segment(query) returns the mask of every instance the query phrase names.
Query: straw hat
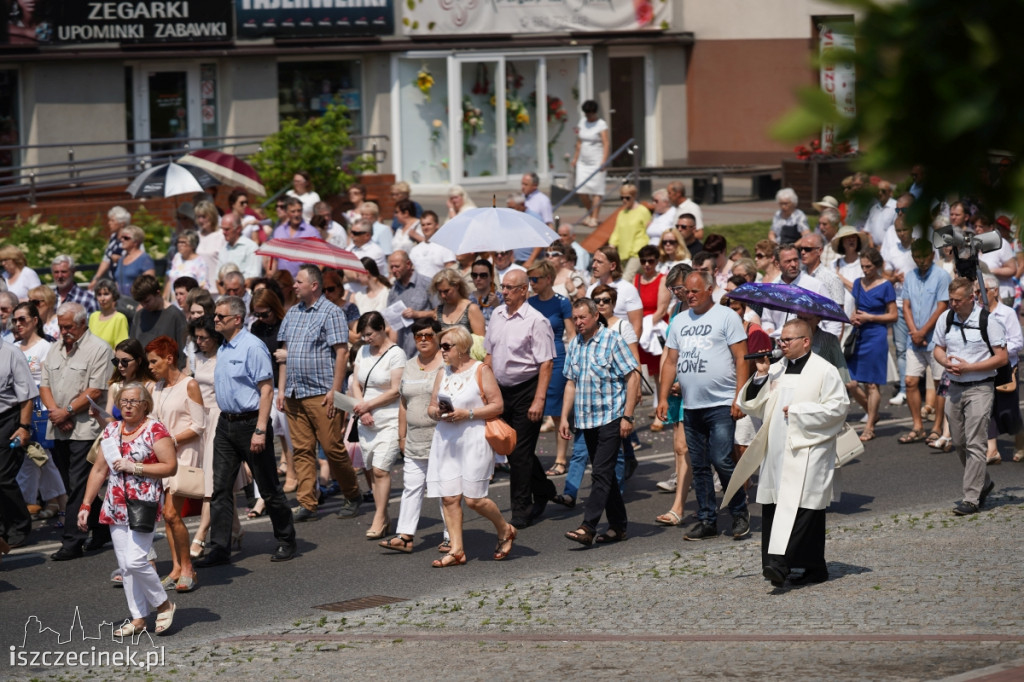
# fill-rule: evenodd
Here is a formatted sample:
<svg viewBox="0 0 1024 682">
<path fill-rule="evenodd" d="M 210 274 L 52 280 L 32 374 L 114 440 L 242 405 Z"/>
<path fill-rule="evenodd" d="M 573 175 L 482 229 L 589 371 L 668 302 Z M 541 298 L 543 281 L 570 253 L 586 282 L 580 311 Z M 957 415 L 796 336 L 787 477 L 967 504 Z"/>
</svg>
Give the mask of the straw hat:
<svg viewBox="0 0 1024 682">
<path fill-rule="evenodd" d="M 838 210 L 839 206 L 837 199 L 829 195 L 825 195 L 820 201 L 811 203 L 813 207 L 820 212 L 828 208 L 830 208 Z"/>
<path fill-rule="evenodd" d="M 843 252 L 841 245 L 843 238 L 853 235 L 858 237 L 858 253 L 864 248 L 864 237 L 862 233 L 854 227 L 844 224 L 831 241 L 833 251 L 840 256 Z"/>
</svg>

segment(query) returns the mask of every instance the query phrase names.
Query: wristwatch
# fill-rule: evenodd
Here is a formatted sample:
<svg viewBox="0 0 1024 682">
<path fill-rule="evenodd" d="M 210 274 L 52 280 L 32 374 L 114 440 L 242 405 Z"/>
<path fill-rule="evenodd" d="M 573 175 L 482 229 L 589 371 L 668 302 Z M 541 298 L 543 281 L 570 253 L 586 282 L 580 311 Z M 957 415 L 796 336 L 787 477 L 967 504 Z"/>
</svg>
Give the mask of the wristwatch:
<svg viewBox="0 0 1024 682">
<path fill-rule="evenodd" d="M 29 424 L 18 424 L 19 428 L 26 430 L 27 432 L 32 433 L 33 429 L 33 425 Z"/>
<path fill-rule="evenodd" d="M 73 415 L 74 413 L 73 405 L 73 401 L 69 401 L 65 409 L 68 413 Z"/>
<path fill-rule="evenodd" d="M 622 418 L 631 424 L 635 424 L 635 419 L 633 416 L 623 415 L 623 417 Z"/>
<path fill-rule="evenodd" d="M 254 434 L 257 435 L 265 435 L 266 431 L 262 429 L 257 428 L 255 429 L 254 430 Z"/>
</svg>

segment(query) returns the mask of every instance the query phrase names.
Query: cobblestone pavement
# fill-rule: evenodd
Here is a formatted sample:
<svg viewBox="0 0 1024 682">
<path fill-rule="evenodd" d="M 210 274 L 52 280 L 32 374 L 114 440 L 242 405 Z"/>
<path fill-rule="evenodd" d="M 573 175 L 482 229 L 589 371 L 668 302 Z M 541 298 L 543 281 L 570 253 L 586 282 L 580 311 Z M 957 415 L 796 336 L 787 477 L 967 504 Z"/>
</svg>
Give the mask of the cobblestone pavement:
<svg viewBox="0 0 1024 682">
<path fill-rule="evenodd" d="M 868 680 L 983 679 L 1024 680 L 1024 625 L 1021 565 L 1024 557 L 1024 498 L 1004 494 L 990 499 L 991 508 L 969 518 L 953 517 L 947 507 L 922 509 L 830 527 L 827 553 L 832 579 L 825 584 L 774 589 L 760 575 L 760 537 L 735 542 L 721 535 L 695 552 L 648 553 L 612 563 L 601 562 L 601 547 L 573 549 L 562 573 L 536 575 L 513 583 L 473 584 L 473 564 L 447 569 L 464 573 L 463 586 L 425 598 L 345 613 L 323 612 L 306 620 L 260 625 L 250 630 L 226 633 L 224 639 L 175 648 L 173 636 L 158 639 L 167 649 L 167 666 L 149 671 L 150 679 L 207 679 L 220 675 L 253 679 L 331 678 L 390 679 L 403 678 L 502 679 L 521 678 L 610 679 L 624 676 L 657 679 L 767 678 Z M 63 672 L 22 669 L 28 679 L 127 679 L 138 674 L 97 667 Z"/>
</svg>

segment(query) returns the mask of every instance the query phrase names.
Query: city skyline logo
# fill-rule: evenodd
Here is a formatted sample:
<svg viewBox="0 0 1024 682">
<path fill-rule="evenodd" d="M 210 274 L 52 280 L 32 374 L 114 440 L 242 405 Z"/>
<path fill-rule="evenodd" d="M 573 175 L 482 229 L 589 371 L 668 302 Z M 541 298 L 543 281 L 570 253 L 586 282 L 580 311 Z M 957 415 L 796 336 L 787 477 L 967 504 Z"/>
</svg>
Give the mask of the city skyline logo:
<svg viewBox="0 0 1024 682">
<path fill-rule="evenodd" d="M 123 625 L 129 623 L 129 618 L 119 625 L 105 620 L 96 625 L 95 634 L 87 633 L 80 611 L 80 607 L 76 606 L 66 634 L 42 623 L 37 616 L 31 615 L 27 618 L 23 630 L 23 638 L 20 646 L 10 644 L 8 664 L 12 667 L 46 668 L 69 667 L 123 667 L 147 670 L 165 665 L 165 646 L 156 646 L 151 633 L 146 630 L 126 636 L 115 633 Z"/>
</svg>

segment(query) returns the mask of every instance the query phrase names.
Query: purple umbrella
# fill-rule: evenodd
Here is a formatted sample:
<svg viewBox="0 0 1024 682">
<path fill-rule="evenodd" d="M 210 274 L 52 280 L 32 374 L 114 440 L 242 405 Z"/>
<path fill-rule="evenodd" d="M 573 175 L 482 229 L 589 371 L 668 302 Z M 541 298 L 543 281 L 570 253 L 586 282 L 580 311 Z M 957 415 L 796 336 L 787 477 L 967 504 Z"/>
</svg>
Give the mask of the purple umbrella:
<svg viewBox="0 0 1024 682">
<path fill-rule="evenodd" d="M 849 319 L 840 305 L 826 297 L 797 286 L 781 283 L 746 283 L 727 293 L 728 298 L 750 304 L 757 304 L 765 307 L 795 314 L 810 314 L 825 319 L 849 323 Z"/>
</svg>

